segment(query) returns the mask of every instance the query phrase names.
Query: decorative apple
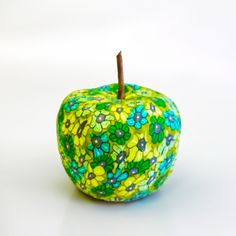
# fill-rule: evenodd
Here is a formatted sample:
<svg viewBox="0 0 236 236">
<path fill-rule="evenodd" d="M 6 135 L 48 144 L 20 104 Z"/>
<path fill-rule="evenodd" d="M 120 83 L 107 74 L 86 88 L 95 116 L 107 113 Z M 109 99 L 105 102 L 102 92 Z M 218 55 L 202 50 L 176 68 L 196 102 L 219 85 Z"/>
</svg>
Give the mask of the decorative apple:
<svg viewBox="0 0 236 236">
<path fill-rule="evenodd" d="M 80 90 L 70 93 L 64 100 L 60 108 L 57 119 L 57 135 L 59 150 L 64 168 L 71 179 L 74 183 L 82 192 L 95 198 L 107 201 L 124 202 L 139 199 L 149 195 L 157 190 L 166 181 L 167 177 L 171 174 L 178 148 L 181 125 L 180 115 L 176 106 L 169 98 L 162 94 L 153 90 L 136 85 L 130 84 L 124 84 L 123 76 L 122 57 L 120 52 L 117 56 L 118 74 L 119 84 L 106 85 L 98 88 Z"/>
</svg>

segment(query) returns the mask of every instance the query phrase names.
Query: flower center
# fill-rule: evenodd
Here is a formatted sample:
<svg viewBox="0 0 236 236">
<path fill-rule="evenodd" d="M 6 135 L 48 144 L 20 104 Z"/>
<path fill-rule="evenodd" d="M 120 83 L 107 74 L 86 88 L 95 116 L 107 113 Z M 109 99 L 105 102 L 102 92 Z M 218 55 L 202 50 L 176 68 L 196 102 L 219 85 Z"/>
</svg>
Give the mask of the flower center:
<svg viewBox="0 0 236 236">
<path fill-rule="evenodd" d="M 68 104 L 71 106 L 75 105 L 74 104 L 74 101 L 72 101 Z"/>
<path fill-rule="evenodd" d="M 86 188 L 84 184 L 80 184 L 80 186 L 83 190 L 84 189 Z"/>
<path fill-rule="evenodd" d="M 155 162 L 156 164 L 157 158 L 156 157 L 152 157 L 151 161 L 150 162 L 152 166 Z"/>
<path fill-rule="evenodd" d="M 89 109 L 89 106 L 86 106 L 81 109 L 84 111 Z"/>
<path fill-rule="evenodd" d="M 100 164 L 100 166 L 104 167 L 106 165 L 105 161 L 101 161 Z"/>
<path fill-rule="evenodd" d="M 119 113 L 120 113 L 124 110 L 122 109 L 124 108 L 120 107 L 115 110 Z"/>
<path fill-rule="evenodd" d="M 146 148 L 146 142 L 144 138 L 143 138 L 138 141 L 137 148 L 142 152 L 144 152 Z"/>
<path fill-rule="evenodd" d="M 99 195 L 105 195 L 105 192 L 101 190 L 98 190 L 97 193 Z"/>
<path fill-rule="evenodd" d="M 69 127 L 71 123 L 70 124 L 70 120 L 67 120 L 65 124 L 65 127 L 68 128 Z"/>
<path fill-rule="evenodd" d="M 155 106 L 152 104 L 150 104 L 150 110 L 153 112 L 155 112 Z"/>
<path fill-rule="evenodd" d="M 173 136 L 169 135 L 166 139 L 166 143 L 168 147 L 173 139 Z"/>
<path fill-rule="evenodd" d="M 123 151 L 119 153 L 117 157 L 117 162 L 120 163 L 125 159 L 126 155 L 127 154 Z"/>
<path fill-rule="evenodd" d="M 117 182 L 118 181 L 114 178 L 110 179 L 108 182 L 111 184 L 113 184 Z"/>
<path fill-rule="evenodd" d="M 66 142 L 66 146 L 65 144 L 67 150 L 70 151 L 70 147 L 71 149 L 70 144 L 69 142 Z"/>
<path fill-rule="evenodd" d="M 174 119 L 170 114 L 168 118 L 171 122 L 174 121 Z"/>
<path fill-rule="evenodd" d="M 82 155 L 79 160 L 80 160 L 81 163 L 83 163 L 85 159 L 84 155 L 83 157 Z"/>
<path fill-rule="evenodd" d="M 116 129 L 116 136 L 119 138 L 124 136 L 124 132 L 122 130 L 118 129 L 117 131 Z"/>
<path fill-rule="evenodd" d="M 149 178 L 148 183 L 148 184 L 152 183 L 155 179 L 157 175 L 157 173 L 155 173 Z"/>
<path fill-rule="evenodd" d="M 141 113 L 136 113 L 134 116 L 134 120 L 137 122 L 139 122 L 141 119 L 142 118 Z"/>
<path fill-rule="evenodd" d="M 135 187 L 135 184 L 131 184 L 130 186 L 126 188 L 127 193 L 128 192 L 132 191 Z"/>
<path fill-rule="evenodd" d="M 135 169 L 131 169 L 130 174 L 133 175 L 137 174 L 138 172 L 138 170 L 134 168 Z"/>
<path fill-rule="evenodd" d="M 96 138 L 92 138 L 92 142 L 95 147 L 98 148 L 101 146 L 102 142 L 100 137 L 94 137 Z"/>
<path fill-rule="evenodd" d="M 155 133 L 159 133 L 161 129 L 161 126 L 160 125 L 156 123 L 154 127 L 154 131 Z"/>
<path fill-rule="evenodd" d="M 105 121 L 106 116 L 103 114 L 99 114 L 101 115 L 97 116 L 96 121 L 98 123 L 103 123 L 101 122 Z"/>
<path fill-rule="evenodd" d="M 95 178 L 97 176 L 93 173 L 89 173 L 88 177 L 90 180 Z"/>
</svg>

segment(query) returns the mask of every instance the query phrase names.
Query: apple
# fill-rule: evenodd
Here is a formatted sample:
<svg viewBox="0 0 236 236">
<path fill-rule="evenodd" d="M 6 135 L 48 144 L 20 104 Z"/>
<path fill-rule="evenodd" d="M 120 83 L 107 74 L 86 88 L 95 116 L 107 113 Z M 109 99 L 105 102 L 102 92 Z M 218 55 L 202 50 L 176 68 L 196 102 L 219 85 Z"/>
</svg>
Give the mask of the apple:
<svg viewBox="0 0 236 236">
<path fill-rule="evenodd" d="M 123 73 L 121 52 L 117 57 L 119 83 L 107 85 L 92 89 L 85 89 L 72 92 L 64 99 L 60 108 L 57 118 L 57 138 L 59 151 L 63 165 L 67 173 L 75 185 L 84 193 L 98 199 L 115 202 L 126 202 L 143 198 L 158 190 L 172 172 L 177 153 L 181 128 L 181 123 L 179 111 L 174 103 L 171 99 L 164 95 L 151 89 L 132 84 L 124 84 L 123 79 Z"/>
</svg>

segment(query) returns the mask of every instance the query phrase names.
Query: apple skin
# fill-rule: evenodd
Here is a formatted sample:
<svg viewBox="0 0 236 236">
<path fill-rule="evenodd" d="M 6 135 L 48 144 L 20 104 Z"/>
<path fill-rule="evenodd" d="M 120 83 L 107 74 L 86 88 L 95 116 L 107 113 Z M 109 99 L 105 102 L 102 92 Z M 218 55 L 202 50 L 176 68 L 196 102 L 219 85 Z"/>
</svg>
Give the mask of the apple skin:
<svg viewBox="0 0 236 236">
<path fill-rule="evenodd" d="M 125 84 L 125 99 L 121 100 L 117 99 L 118 89 L 118 84 L 112 84 L 93 89 L 87 89 L 75 91 L 71 93 L 64 99 L 59 111 L 57 118 L 57 138 L 59 151 L 63 165 L 67 173 L 75 185 L 84 193 L 98 199 L 115 202 L 126 202 L 143 198 L 158 190 L 172 172 L 177 153 L 181 128 L 181 122 L 179 112 L 175 104 L 166 96 L 153 90 L 136 85 L 130 84 Z"/>
</svg>

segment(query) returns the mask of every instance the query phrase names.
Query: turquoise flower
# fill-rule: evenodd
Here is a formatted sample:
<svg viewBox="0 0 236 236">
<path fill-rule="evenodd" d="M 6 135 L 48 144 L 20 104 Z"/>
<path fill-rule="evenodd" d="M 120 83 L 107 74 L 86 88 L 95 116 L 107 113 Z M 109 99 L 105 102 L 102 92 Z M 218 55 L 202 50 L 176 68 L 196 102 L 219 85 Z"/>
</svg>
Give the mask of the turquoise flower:
<svg viewBox="0 0 236 236">
<path fill-rule="evenodd" d="M 91 143 L 86 147 L 93 152 L 95 158 L 101 156 L 105 153 L 108 153 L 110 149 L 110 145 L 108 141 L 108 135 L 105 133 L 100 134 L 96 135 L 92 133 L 91 135 L 90 133 Z"/>
<path fill-rule="evenodd" d="M 97 88 L 99 91 L 106 92 L 110 90 L 110 86 L 109 85 L 105 85 Z"/>
<path fill-rule="evenodd" d="M 73 97 L 72 97 L 65 103 L 64 108 L 66 112 L 69 112 L 75 110 L 76 110 L 80 102 L 77 98 Z"/>
<path fill-rule="evenodd" d="M 148 114 L 145 110 L 143 105 L 140 105 L 138 106 L 134 109 L 132 110 L 131 114 L 127 119 L 127 123 L 129 126 L 133 126 L 137 129 L 141 129 L 142 125 L 147 124 L 145 123 L 149 123 L 148 122 L 146 118 L 148 115 Z"/>
<path fill-rule="evenodd" d="M 69 167 L 68 172 L 74 182 L 78 182 L 77 181 L 82 179 L 84 174 L 86 171 L 86 170 L 85 166 L 83 166 L 79 167 L 77 163 L 74 161 L 70 162 L 69 163 Z"/>
<path fill-rule="evenodd" d="M 147 189 L 149 190 L 141 191 L 137 192 L 132 198 L 133 199 L 131 199 L 126 202 L 138 200 L 144 198 L 148 196 L 152 193 L 151 190 Z"/>
<path fill-rule="evenodd" d="M 107 175 L 107 182 L 110 186 L 111 184 L 113 188 L 116 188 L 120 186 L 121 182 L 122 181 L 128 178 L 128 174 L 129 173 L 125 172 L 123 174 L 121 169 L 117 169 L 115 174 L 114 174 L 111 172 L 110 171 Z"/>
<path fill-rule="evenodd" d="M 159 167 L 159 170 L 161 175 L 168 169 L 173 165 L 173 161 L 175 160 L 175 155 L 174 157 L 173 153 L 163 161 L 161 163 Z"/>
<path fill-rule="evenodd" d="M 141 86 L 134 84 L 126 84 L 131 87 L 135 90 L 139 90 L 141 87 Z"/>
<path fill-rule="evenodd" d="M 170 130 L 180 130 L 181 128 L 181 123 L 179 118 L 175 115 L 173 111 L 169 110 L 165 112 L 164 111 L 165 123 L 166 125 L 172 129 Z"/>
</svg>

